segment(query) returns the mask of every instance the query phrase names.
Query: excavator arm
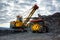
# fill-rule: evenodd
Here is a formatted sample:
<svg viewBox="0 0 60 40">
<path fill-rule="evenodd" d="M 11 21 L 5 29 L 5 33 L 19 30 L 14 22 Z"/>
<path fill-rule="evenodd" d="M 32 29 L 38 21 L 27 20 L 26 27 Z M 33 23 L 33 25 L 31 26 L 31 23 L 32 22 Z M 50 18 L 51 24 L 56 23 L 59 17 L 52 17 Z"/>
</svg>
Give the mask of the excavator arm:
<svg viewBox="0 0 60 40">
<path fill-rule="evenodd" d="M 30 19 L 31 17 L 34 13 L 39 7 L 35 4 L 32 8 L 32 10 L 24 22 L 24 24 L 28 24 L 27 23 Z"/>
</svg>

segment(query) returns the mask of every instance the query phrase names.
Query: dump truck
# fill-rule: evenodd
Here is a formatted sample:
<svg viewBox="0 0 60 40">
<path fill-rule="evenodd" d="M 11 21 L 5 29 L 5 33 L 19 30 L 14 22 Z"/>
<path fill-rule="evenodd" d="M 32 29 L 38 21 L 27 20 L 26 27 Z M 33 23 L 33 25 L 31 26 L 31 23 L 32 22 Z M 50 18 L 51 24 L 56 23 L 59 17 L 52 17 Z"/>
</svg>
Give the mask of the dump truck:
<svg viewBox="0 0 60 40">
<path fill-rule="evenodd" d="M 38 32 L 39 33 L 43 33 L 48 32 L 48 27 L 46 25 L 44 18 L 40 17 L 33 17 L 31 21 L 30 19 L 30 27 L 32 32 L 34 33 Z"/>
</svg>

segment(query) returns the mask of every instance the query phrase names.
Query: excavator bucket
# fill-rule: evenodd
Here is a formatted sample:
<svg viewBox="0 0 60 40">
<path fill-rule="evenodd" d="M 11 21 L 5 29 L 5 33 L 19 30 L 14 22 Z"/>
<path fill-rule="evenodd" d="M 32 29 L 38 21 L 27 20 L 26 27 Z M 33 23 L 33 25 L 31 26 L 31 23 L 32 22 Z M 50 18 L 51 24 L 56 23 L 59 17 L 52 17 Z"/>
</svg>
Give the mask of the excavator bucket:
<svg viewBox="0 0 60 40">
<path fill-rule="evenodd" d="M 35 9 L 35 10 L 39 8 L 36 4 L 32 7 Z"/>
</svg>

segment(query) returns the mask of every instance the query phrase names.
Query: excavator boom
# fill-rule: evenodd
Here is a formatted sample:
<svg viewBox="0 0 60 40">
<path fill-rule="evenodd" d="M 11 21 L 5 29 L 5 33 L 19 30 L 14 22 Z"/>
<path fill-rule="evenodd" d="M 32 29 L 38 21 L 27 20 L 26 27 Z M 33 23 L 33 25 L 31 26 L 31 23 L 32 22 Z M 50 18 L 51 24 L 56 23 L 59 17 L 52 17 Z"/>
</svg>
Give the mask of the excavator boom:
<svg viewBox="0 0 60 40">
<path fill-rule="evenodd" d="M 30 19 L 32 15 L 33 15 L 36 10 L 36 9 L 40 8 L 35 4 L 32 8 L 32 10 L 24 22 L 24 24 L 28 24 L 27 23 Z"/>
</svg>

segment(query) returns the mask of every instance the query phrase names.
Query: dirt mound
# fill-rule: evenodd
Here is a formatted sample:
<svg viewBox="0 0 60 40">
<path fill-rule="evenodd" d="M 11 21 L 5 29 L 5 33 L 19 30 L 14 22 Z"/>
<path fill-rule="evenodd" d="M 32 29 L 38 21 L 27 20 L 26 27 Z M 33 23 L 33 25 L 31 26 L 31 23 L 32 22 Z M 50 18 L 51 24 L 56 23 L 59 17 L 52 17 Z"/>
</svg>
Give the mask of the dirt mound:
<svg viewBox="0 0 60 40">
<path fill-rule="evenodd" d="M 60 12 L 56 12 L 56 13 L 52 15 L 46 16 L 44 18 L 46 22 L 46 24 L 49 28 L 49 31 L 52 32 L 56 32 L 56 33 L 60 32 Z"/>
</svg>

